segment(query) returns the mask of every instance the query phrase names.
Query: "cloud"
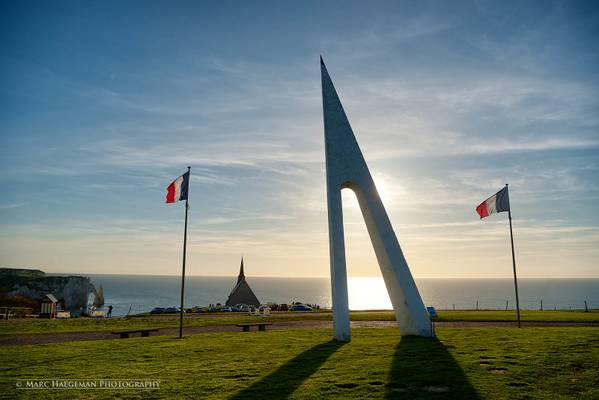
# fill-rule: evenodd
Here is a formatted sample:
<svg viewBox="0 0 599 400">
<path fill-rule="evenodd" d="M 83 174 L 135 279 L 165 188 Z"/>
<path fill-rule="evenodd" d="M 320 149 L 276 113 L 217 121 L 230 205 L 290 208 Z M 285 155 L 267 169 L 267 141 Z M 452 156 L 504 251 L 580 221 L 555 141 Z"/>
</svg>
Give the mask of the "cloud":
<svg viewBox="0 0 599 400">
<path fill-rule="evenodd" d="M 406 253 L 416 260 L 416 272 L 465 267 L 471 274 L 505 256 L 505 216 L 479 222 L 473 207 L 508 182 L 513 188 L 515 215 L 515 230 L 522 255 L 544 257 L 559 248 L 562 254 L 580 253 L 575 262 L 587 265 L 594 259 L 597 234 L 591 210 L 599 197 L 596 155 L 599 148 L 599 96 L 595 73 L 571 65 L 595 59 L 581 53 L 593 47 L 566 34 L 585 29 L 585 22 L 572 18 L 563 25 L 565 8 L 558 6 L 535 11 L 535 18 L 518 19 L 522 9 L 490 6 L 474 11 L 471 6 L 431 7 L 427 4 L 379 13 L 375 7 L 356 24 L 319 26 L 306 36 L 302 25 L 296 47 L 283 35 L 284 51 L 272 52 L 278 43 L 259 43 L 270 51 L 230 51 L 216 37 L 215 46 L 194 52 L 175 46 L 178 58 L 153 58 L 147 68 L 95 59 L 97 67 L 82 74 L 24 62 L 2 89 L 17 104 L 35 104 L 14 116 L 3 112 L 1 177 L 7 187 L 36 191 L 35 225 L 22 218 L 24 205 L 5 198 L 0 208 L 14 210 L 6 221 L 3 248 L 16 258 L 34 256 L 30 249 L 40 245 L 50 254 L 55 245 L 63 258 L 77 267 L 87 252 L 95 255 L 88 265 L 150 265 L 158 270 L 168 262 L 158 253 L 172 254 L 181 247 L 181 227 L 172 221 L 173 209 L 161 208 L 164 186 L 191 164 L 193 192 L 201 193 L 201 205 L 194 202 L 190 251 L 214 257 L 215 267 L 231 253 L 250 252 L 273 271 L 311 273 L 327 269 L 328 250 L 322 109 L 317 53 L 322 51 L 384 203 Z M 355 264 L 375 266 L 361 213 L 353 195 L 346 191 L 343 198 L 348 244 Z M 56 193 L 68 186 L 71 207 L 56 208 Z M 554 265 L 568 262 L 555 257 Z"/>
<path fill-rule="evenodd" d="M 17 203 L 14 203 L 0 204 L 0 209 L 11 209 L 21 207 L 29 204 L 29 202 L 21 202 Z"/>
</svg>

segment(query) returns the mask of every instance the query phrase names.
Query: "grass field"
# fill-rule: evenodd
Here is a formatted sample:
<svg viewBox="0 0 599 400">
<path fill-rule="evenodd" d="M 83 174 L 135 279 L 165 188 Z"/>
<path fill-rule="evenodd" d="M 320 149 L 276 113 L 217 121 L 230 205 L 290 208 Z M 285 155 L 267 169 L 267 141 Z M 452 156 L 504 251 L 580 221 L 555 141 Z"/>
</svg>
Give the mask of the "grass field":
<svg viewBox="0 0 599 400">
<path fill-rule="evenodd" d="M 570 311 L 562 310 L 555 311 L 549 310 L 545 311 L 531 310 L 521 310 L 521 320 L 532 322 L 599 322 L 599 310 L 591 310 L 588 312 L 577 310 Z M 445 310 L 439 312 L 439 321 L 513 321 L 517 318 L 515 310 L 507 311 L 485 310 L 469 310 L 465 311 L 457 310 Z"/>
<path fill-rule="evenodd" d="M 0 321 L 0 335 L 13 334 L 26 334 L 60 332 L 88 332 L 147 327 L 165 328 L 178 326 L 178 316 L 154 316 L 147 315 L 125 318 L 99 319 L 79 318 L 68 320 L 26 319 L 17 319 L 6 321 Z M 599 310 L 594 310 L 590 312 L 578 311 L 531 311 L 525 310 L 521 316 L 523 321 L 546 322 L 599 322 Z M 515 321 L 515 311 L 439 311 L 439 321 Z M 222 314 L 193 314 L 185 316 L 185 326 L 189 327 L 231 324 L 256 321 L 258 317 L 249 316 L 235 313 Z M 333 315 L 329 312 L 297 313 L 289 312 L 285 313 L 273 313 L 270 317 L 266 317 L 270 322 L 300 320 L 308 319 L 317 320 L 331 320 Z M 351 320 L 396 320 L 392 311 L 358 311 L 351 313 Z"/>
<path fill-rule="evenodd" d="M 124 398 L 271 399 L 278 398 L 319 399 L 323 398 L 484 399 L 599 399 L 599 336 L 595 327 L 547 328 L 447 328 L 438 330 L 438 339 L 400 337 L 397 329 L 353 329 L 351 343 L 330 342 L 331 330 L 299 330 L 205 334 L 193 335 L 180 340 L 170 337 L 131 338 L 126 340 L 102 340 L 43 345 L 5 346 L 0 353 L 0 395 L 4 398 L 80 398 L 93 399 Z M 14 385 L 17 379 L 52 378 L 88 379 L 119 378 L 124 379 L 153 378 L 162 380 L 160 390 L 135 390 L 17 390 Z"/>
</svg>

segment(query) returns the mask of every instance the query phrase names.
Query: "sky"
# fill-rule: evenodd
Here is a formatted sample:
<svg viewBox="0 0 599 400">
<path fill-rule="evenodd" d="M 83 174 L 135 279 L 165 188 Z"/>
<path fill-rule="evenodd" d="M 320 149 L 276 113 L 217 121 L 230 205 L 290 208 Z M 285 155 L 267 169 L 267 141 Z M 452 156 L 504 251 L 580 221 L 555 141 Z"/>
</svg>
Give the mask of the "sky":
<svg viewBox="0 0 599 400">
<path fill-rule="evenodd" d="M 0 266 L 39 268 L 47 272 L 166 275 L 181 274 L 184 204 L 164 204 L 165 186 L 191 166 L 187 275 L 236 275 L 243 254 L 247 276 L 329 277 L 328 236 L 319 55 L 323 56 L 415 278 L 507 278 L 512 274 L 508 219 L 505 212 L 480 220 L 474 208 L 509 182 L 518 276 L 534 278 L 599 277 L 599 12 L 598 2 L 568 1 L 392 1 L 358 2 L 282 1 L 140 1 L 64 2 L 0 1 L 0 238 Z M 352 276 L 381 276 L 354 194 L 343 190 L 348 274 Z"/>
</svg>

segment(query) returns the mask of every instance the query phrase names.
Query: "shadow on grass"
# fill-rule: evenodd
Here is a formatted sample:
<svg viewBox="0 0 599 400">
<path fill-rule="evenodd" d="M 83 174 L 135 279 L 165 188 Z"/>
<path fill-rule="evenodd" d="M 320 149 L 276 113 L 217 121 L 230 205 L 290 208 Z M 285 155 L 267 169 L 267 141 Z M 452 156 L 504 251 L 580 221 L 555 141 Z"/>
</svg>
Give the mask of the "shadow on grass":
<svg viewBox="0 0 599 400">
<path fill-rule="evenodd" d="M 308 378 L 336 351 L 346 343 L 331 340 L 331 341 L 317 345 L 303 352 L 264 378 L 232 396 L 231 399 L 264 399 L 273 398 L 280 399 L 287 398 Z"/>
<path fill-rule="evenodd" d="M 389 379 L 386 390 L 386 399 L 480 399 L 479 395 L 471 385 L 462 369 L 444 345 L 437 338 L 403 337 L 397 346 L 393 359 Z"/>
</svg>

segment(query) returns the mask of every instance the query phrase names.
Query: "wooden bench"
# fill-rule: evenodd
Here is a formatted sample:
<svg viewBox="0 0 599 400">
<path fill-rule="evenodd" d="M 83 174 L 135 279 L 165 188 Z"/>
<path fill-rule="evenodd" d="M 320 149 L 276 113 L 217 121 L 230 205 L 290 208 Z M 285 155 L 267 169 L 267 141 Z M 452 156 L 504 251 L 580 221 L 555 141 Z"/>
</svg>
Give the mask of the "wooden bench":
<svg viewBox="0 0 599 400">
<path fill-rule="evenodd" d="M 241 327 L 242 331 L 246 332 L 250 331 L 250 327 L 254 326 L 258 326 L 258 330 L 261 331 L 265 331 L 267 325 L 272 325 L 272 323 L 245 323 L 241 324 L 236 324 L 237 327 Z"/>
<path fill-rule="evenodd" d="M 127 330 L 113 331 L 110 333 L 120 335 L 120 338 L 128 338 L 130 333 L 135 333 L 139 332 L 141 333 L 141 337 L 148 337 L 150 336 L 150 332 L 154 332 L 159 330 L 159 328 L 148 328 L 146 329 L 137 329 Z"/>
</svg>

